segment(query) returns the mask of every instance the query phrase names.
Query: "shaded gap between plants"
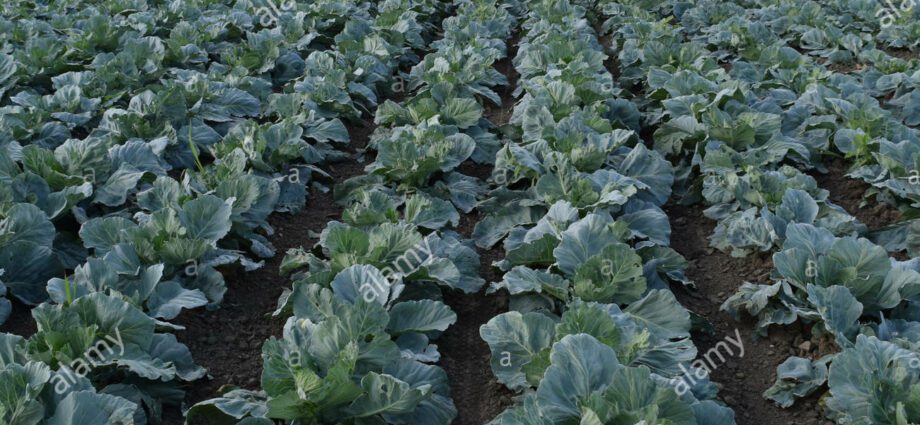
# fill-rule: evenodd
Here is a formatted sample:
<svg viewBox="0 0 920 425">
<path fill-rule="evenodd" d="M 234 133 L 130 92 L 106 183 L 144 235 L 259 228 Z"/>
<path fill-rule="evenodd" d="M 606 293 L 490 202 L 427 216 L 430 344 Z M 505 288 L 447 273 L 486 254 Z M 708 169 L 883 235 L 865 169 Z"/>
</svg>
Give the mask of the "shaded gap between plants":
<svg viewBox="0 0 920 425">
<path fill-rule="evenodd" d="M 486 295 L 485 291 L 489 284 L 500 279 L 502 274 L 490 265 L 503 258 L 503 250 L 499 247 L 488 250 L 477 249 L 480 259 L 480 275 L 486 282 L 486 286 L 477 293 L 467 294 L 456 290 L 445 294 L 445 301 L 457 315 L 457 322 L 448 329 L 437 342 L 441 353 L 440 365 L 447 373 L 452 392 L 451 396 L 458 410 L 458 415 L 452 425 L 482 425 L 494 418 L 512 403 L 513 393 L 497 381 L 490 366 L 491 351 L 488 345 L 479 335 L 480 327 L 496 316 L 507 311 L 508 298 L 505 292 Z M 461 216 L 460 233 L 468 239 L 479 215 L 475 212 Z"/>
<path fill-rule="evenodd" d="M 901 213 L 896 208 L 879 201 L 874 197 L 866 197 L 865 192 L 872 187 L 865 182 L 847 176 L 849 165 L 844 159 L 834 158 L 826 163 L 828 173 L 811 172 L 810 175 L 816 179 L 818 187 L 830 191 L 829 200 L 843 208 L 848 213 L 854 216 L 871 230 L 876 230 L 900 221 Z"/>
<path fill-rule="evenodd" d="M 452 425 L 482 425 L 491 420 L 512 404 L 513 393 L 497 381 L 490 367 L 491 352 L 488 344 L 480 337 L 479 328 L 496 316 L 507 311 L 508 299 L 507 293 L 503 291 L 494 294 L 486 295 L 485 291 L 489 284 L 501 279 L 502 274 L 491 265 L 505 256 L 500 245 L 488 250 L 475 248 L 480 257 L 480 275 L 487 283 L 478 293 L 466 294 L 460 291 L 452 291 L 445 294 L 445 301 L 457 315 L 457 322 L 448 329 L 437 342 L 440 348 L 441 356 L 440 366 L 446 371 L 452 391 L 451 395 L 458 410 L 458 415 Z M 495 64 L 495 68 L 508 78 L 508 84 L 497 90 L 501 98 L 501 105 L 487 105 L 483 115 L 498 127 L 506 125 L 510 119 L 516 100 L 512 94 L 519 77 L 511 61 L 516 54 L 520 38 L 516 32 L 509 40 L 507 56 Z M 480 165 L 467 162 L 457 170 L 485 181 L 491 174 L 493 167 L 488 165 Z M 478 211 L 474 210 L 469 214 L 462 215 L 458 231 L 465 238 L 471 238 L 473 228 L 480 218 Z"/>
</svg>

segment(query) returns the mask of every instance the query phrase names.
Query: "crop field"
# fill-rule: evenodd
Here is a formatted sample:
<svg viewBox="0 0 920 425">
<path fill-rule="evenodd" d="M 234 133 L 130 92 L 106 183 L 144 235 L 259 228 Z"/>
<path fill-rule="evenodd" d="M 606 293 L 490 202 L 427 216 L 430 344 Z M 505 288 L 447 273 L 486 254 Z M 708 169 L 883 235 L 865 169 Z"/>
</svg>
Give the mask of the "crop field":
<svg viewBox="0 0 920 425">
<path fill-rule="evenodd" d="M 0 14 L 0 425 L 916 425 L 920 418 L 920 0 L 6 0 Z"/>
</svg>

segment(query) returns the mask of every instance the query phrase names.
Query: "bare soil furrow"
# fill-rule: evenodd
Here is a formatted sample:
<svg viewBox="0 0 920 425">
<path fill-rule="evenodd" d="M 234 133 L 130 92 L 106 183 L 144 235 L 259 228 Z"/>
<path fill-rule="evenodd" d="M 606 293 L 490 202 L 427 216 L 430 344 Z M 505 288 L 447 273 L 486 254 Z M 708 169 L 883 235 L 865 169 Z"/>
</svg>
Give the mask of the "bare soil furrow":
<svg viewBox="0 0 920 425">
<path fill-rule="evenodd" d="M 487 295 L 484 289 L 474 294 L 465 294 L 459 291 L 448 293 L 444 300 L 457 313 L 458 321 L 448 329 L 438 342 L 442 356 L 440 364 L 447 372 L 452 390 L 452 397 L 458 409 L 458 415 L 453 425 L 481 425 L 491 420 L 512 403 L 513 393 L 496 380 L 490 366 L 491 353 L 487 343 L 479 335 L 479 328 L 495 316 L 507 311 L 508 298 L 505 292 Z M 517 51 L 519 36 L 515 34 L 508 43 L 508 56 L 495 64 L 496 69 L 508 78 L 508 84 L 497 89 L 502 101 L 500 105 L 486 104 L 485 117 L 498 127 L 508 124 L 516 101 L 512 94 L 519 77 L 511 61 Z M 486 280 L 486 286 L 501 279 L 501 273 L 491 264 L 503 258 L 504 251 L 499 246 L 489 250 L 477 249 L 481 264 L 480 275 Z M 492 166 L 467 163 L 461 166 L 459 171 L 486 181 L 491 174 Z M 458 231 L 464 238 L 470 238 L 475 224 L 480 220 L 477 210 L 462 216 Z"/>
<path fill-rule="evenodd" d="M 876 230 L 899 221 L 901 217 L 901 213 L 893 207 L 887 204 L 879 202 L 874 198 L 868 198 L 864 195 L 870 187 L 867 183 L 847 176 L 849 166 L 847 162 L 838 158 L 827 163 L 828 172 L 824 174 L 815 172 L 811 174 L 816 180 L 820 188 L 830 191 L 829 200 L 840 206 L 872 230 Z"/>
</svg>

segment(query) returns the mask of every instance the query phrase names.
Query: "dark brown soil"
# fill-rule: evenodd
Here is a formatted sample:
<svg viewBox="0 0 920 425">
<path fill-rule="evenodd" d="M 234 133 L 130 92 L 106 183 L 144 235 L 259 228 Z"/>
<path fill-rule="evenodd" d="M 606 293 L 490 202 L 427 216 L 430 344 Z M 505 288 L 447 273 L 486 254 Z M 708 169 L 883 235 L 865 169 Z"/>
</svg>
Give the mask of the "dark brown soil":
<svg viewBox="0 0 920 425">
<path fill-rule="evenodd" d="M 32 336 L 37 331 L 36 324 L 31 315 L 31 307 L 25 305 L 13 298 L 11 299 L 12 307 L 12 311 L 7 321 L 2 325 L 0 325 L 0 332 L 13 334 L 28 338 Z"/>
<path fill-rule="evenodd" d="M 818 344 L 809 342 L 804 349 L 800 347 L 811 334 L 800 326 L 778 327 L 771 328 L 767 339 L 755 339 L 754 318 L 746 317 L 739 322 L 720 310 L 721 304 L 737 290 L 743 282 L 768 283 L 768 276 L 772 268 L 772 261 L 769 255 L 755 255 L 745 258 L 735 258 L 709 247 L 709 238 L 716 223 L 703 216 L 701 207 L 675 206 L 667 208 L 673 230 L 672 247 L 685 256 L 690 263 L 687 272 L 689 278 L 695 281 L 697 290 L 673 288 L 680 302 L 690 310 L 708 319 L 714 325 L 715 335 L 696 331 L 692 337 L 702 355 L 727 337 L 734 339 L 736 328 L 742 337 L 745 349 L 743 357 L 728 358 L 726 363 L 714 369 L 711 379 L 724 387 L 719 395 L 727 405 L 735 410 L 737 423 L 741 425 L 819 425 L 824 424 L 814 399 L 801 400 L 789 409 L 782 409 L 763 397 L 763 392 L 774 384 L 776 367 L 792 355 L 815 357 Z"/>
<path fill-rule="evenodd" d="M 828 64 L 822 57 L 819 63 L 826 65 L 827 69 L 833 72 L 840 74 L 847 74 L 861 71 L 866 67 L 862 64 L 856 63 L 832 63 Z"/>
<path fill-rule="evenodd" d="M 504 86 L 497 88 L 496 91 L 500 96 L 502 101 L 502 105 L 494 105 L 491 101 L 487 101 L 485 107 L 484 116 L 492 123 L 496 126 L 501 126 L 507 124 L 511 116 L 511 112 L 517 100 L 511 94 L 517 86 L 519 75 L 513 65 L 512 60 L 517 54 L 518 46 L 520 38 L 520 34 L 514 34 L 507 44 L 508 50 L 506 57 L 495 63 L 495 68 L 508 79 L 508 84 Z"/>
<path fill-rule="evenodd" d="M 834 159 L 826 164 L 828 170 L 828 174 L 812 173 L 817 182 L 819 187 L 828 190 L 830 194 L 829 199 L 834 203 L 840 206 L 872 230 L 876 230 L 899 221 L 902 214 L 896 209 L 889 205 L 865 196 L 866 191 L 871 187 L 864 182 L 846 176 L 849 166 L 843 159 Z"/>
<path fill-rule="evenodd" d="M 920 52 L 912 51 L 905 49 L 892 49 L 884 49 L 886 53 L 894 57 L 896 57 L 906 61 L 909 61 L 915 59 L 920 59 Z"/>
<path fill-rule="evenodd" d="M 508 295 L 503 292 L 486 296 L 485 287 L 477 294 L 465 294 L 459 291 L 455 291 L 446 295 L 445 301 L 458 315 L 457 323 L 451 326 L 438 341 L 442 358 L 440 364 L 448 374 L 452 391 L 452 396 L 458 410 L 458 415 L 453 425 L 483 425 L 499 414 L 512 403 L 512 392 L 496 381 L 490 366 L 490 350 L 487 343 L 478 335 L 480 327 L 497 315 L 507 311 Z M 486 251 L 478 249 L 481 265 L 480 274 L 486 281 L 486 287 L 492 282 L 500 280 L 501 274 L 490 265 L 504 256 L 501 247 Z M 477 219 L 477 213 L 463 216 L 458 230 L 463 236 L 468 238 Z"/>
<path fill-rule="evenodd" d="M 605 53 L 608 57 L 604 62 L 605 67 L 612 77 L 614 81 L 618 80 L 621 75 L 621 65 L 618 57 L 615 52 L 611 49 L 612 37 L 609 35 L 604 35 L 598 40 L 605 49 Z"/>
</svg>

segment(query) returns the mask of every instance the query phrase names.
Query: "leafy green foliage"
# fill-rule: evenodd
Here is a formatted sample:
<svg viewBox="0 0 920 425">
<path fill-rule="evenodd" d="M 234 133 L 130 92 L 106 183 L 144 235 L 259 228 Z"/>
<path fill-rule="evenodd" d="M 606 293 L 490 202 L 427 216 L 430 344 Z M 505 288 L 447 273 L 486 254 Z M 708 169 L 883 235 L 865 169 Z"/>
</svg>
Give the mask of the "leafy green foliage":
<svg viewBox="0 0 920 425">
<path fill-rule="evenodd" d="M 146 417 L 157 421 L 163 404 L 180 404 L 183 397 L 182 383 L 200 379 L 207 371 L 195 364 L 187 347 L 176 340 L 174 335 L 155 332 L 156 321 L 129 303 L 107 295 L 97 293 L 83 296 L 65 306 L 44 304 L 32 310 L 38 331 L 27 340 L 10 334 L 1 334 L 2 348 L 0 375 L 5 375 L 2 391 L 6 394 L 0 408 L 5 420 L 17 423 L 71 423 L 74 419 L 87 424 L 113 420 L 127 422 Z"/>
<path fill-rule="evenodd" d="M 19 360 L 4 359 L 4 372 L 26 378 L 27 387 L 5 388 L 5 402 L 25 404 L 2 406 L 3 423 L 160 423 L 161 404 L 182 404 L 181 384 L 205 375 L 173 335 L 153 332 L 184 309 L 219 304 L 226 290 L 221 273 L 236 265 L 250 271 L 264 264 L 254 259 L 274 256 L 268 215 L 277 211 L 301 211 L 311 186 L 330 177 L 320 168 L 344 157 L 339 147 L 350 139 L 342 120 L 352 120 L 376 105 L 378 95 L 390 95 L 401 70 L 419 61 L 414 50 L 424 48 L 434 34 L 426 19 L 440 15 L 442 6 L 425 0 L 381 2 L 313 2 L 280 9 L 265 17 L 261 2 L 195 2 L 169 5 L 140 2 L 71 2 L 33 6 L 18 1 L 3 9 L 0 64 L 0 210 L 0 292 L 33 306 L 40 332 L 14 351 L 27 354 Z M 67 393 L 51 393 L 71 359 L 77 358 L 97 338 L 109 337 L 114 323 L 131 342 L 117 358 L 106 358 Z M 397 335 L 442 331 L 452 320 L 443 305 L 406 304 L 394 322 Z M 458 285 L 477 285 L 466 273 L 476 256 L 455 247 L 456 239 L 432 241 L 438 252 L 452 251 L 454 256 L 427 274 Z M 422 195 L 412 199 L 411 221 L 436 229 L 459 219 L 455 210 L 437 199 Z M 0 297 L 0 322 L 10 313 L 10 301 Z M 427 387 L 406 392 L 429 395 Z M 367 380 L 368 388 L 387 381 Z"/>
<path fill-rule="evenodd" d="M 666 202 L 705 203 L 707 217 L 718 221 L 710 245 L 738 257 L 775 251 L 773 284 L 746 283 L 723 307 L 733 315 L 745 310 L 758 317 L 758 330 L 801 320 L 834 339 L 842 352 L 816 360 L 793 358 L 779 367 L 777 384 L 765 394 L 785 407 L 828 384 L 827 417 L 841 423 L 913 423 L 920 420 L 916 384 L 919 262 L 893 260 L 887 252 L 920 253 L 920 138 L 918 61 L 905 52 L 920 49 L 917 14 L 877 9 L 875 2 L 587 1 L 547 0 L 525 2 L 400 0 L 287 2 L 270 10 L 260 1 L 74 2 L 9 2 L 0 20 L 0 238 L 0 323 L 10 312 L 9 296 L 34 307 L 39 332 L 27 341 L 4 335 L 0 349 L 0 421 L 15 423 L 158 423 L 161 404 L 181 402 L 180 384 L 204 376 L 173 336 L 155 332 L 184 309 L 218 305 L 226 289 L 221 272 L 232 266 L 251 271 L 272 255 L 270 213 L 303 211 L 311 188 L 326 190 L 328 165 L 349 155 L 341 149 L 362 120 L 375 115 L 366 171 L 333 189 L 343 217 L 328 224 L 312 249 L 292 249 L 281 265 L 294 281 L 275 314 L 289 316 L 283 337 L 265 343 L 262 391 L 234 390 L 193 407 L 187 417 L 229 423 L 448 424 L 457 416 L 434 341 L 458 319 L 444 301 L 444 291 L 478 292 L 484 284 L 476 250 L 501 244 L 506 256 L 493 265 L 505 275 L 487 291 L 508 290 L 511 309 L 480 329 L 493 351 L 492 368 L 500 382 L 523 394 L 494 424 L 734 424 L 733 412 L 717 403 L 715 386 L 705 379 L 685 394 L 676 389 L 697 351 L 690 339 L 691 316 L 667 290 L 670 283 L 688 284 L 685 260 L 672 248 Z M 838 156 L 852 164 L 847 176 L 867 182 L 866 203 L 879 201 L 899 209 L 905 220 L 872 232 L 832 201 L 813 176 L 826 171 L 821 156 Z M 125 350 L 72 382 L 69 392 L 52 392 L 74 358 L 116 330 L 128 338 Z M 460 236 L 462 216 L 476 210 L 471 243 Z M 500 64 L 509 61 L 519 78 L 511 80 Z M 468 162 L 493 166 L 486 174 Z M 507 42 L 519 32 L 516 51 Z"/>
</svg>

